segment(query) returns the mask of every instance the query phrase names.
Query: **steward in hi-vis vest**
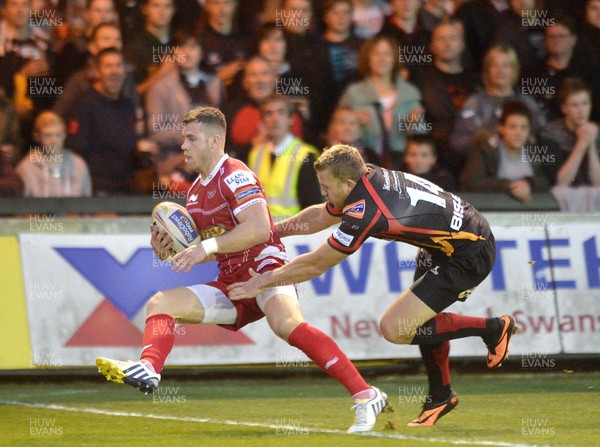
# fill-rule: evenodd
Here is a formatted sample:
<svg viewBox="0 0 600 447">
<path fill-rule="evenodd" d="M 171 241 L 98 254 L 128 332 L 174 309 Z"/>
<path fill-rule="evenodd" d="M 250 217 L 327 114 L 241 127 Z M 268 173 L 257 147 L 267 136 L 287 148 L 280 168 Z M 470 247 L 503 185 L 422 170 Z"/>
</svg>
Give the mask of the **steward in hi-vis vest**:
<svg viewBox="0 0 600 447">
<path fill-rule="evenodd" d="M 263 185 L 271 215 L 276 219 L 290 216 L 309 206 L 323 201 L 313 164 L 320 155 L 320 151 L 296 137 L 290 131 L 293 109 L 285 97 L 269 97 L 261 105 L 261 111 L 266 134 L 266 142 L 254 146 L 249 153 L 248 166 L 257 176 Z"/>
</svg>

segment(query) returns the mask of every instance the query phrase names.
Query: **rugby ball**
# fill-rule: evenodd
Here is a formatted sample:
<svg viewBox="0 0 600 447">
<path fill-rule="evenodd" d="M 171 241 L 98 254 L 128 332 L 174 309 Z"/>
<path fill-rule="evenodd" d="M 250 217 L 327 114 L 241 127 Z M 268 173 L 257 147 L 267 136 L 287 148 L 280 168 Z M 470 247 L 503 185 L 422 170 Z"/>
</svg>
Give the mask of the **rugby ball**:
<svg viewBox="0 0 600 447">
<path fill-rule="evenodd" d="M 178 204 L 171 202 L 162 202 L 154 207 L 152 214 L 152 224 L 167 232 L 173 241 L 173 247 L 170 252 L 168 257 L 171 257 L 191 246 L 201 242 L 201 238 L 195 225 L 191 217 L 186 208 Z"/>
</svg>

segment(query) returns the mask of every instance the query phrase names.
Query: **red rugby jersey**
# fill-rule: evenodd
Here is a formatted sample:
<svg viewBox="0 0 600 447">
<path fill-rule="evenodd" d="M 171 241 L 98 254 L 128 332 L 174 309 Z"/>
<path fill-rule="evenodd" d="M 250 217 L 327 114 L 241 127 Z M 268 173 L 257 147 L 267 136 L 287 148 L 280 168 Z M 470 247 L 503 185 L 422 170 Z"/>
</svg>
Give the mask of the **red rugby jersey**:
<svg viewBox="0 0 600 447">
<path fill-rule="evenodd" d="M 200 234 L 203 238 L 218 236 L 235 228 L 239 223 L 236 217 L 239 212 L 259 203 L 267 203 L 263 188 L 255 174 L 242 162 L 225 154 L 219 161 L 210 174 L 204 179 L 199 176 L 194 182 L 188 192 L 186 202 L 186 207 L 193 219 Z M 263 266 L 274 262 L 274 258 L 288 260 L 285 249 L 275 229 L 274 222 L 270 220 L 271 232 L 270 238 L 267 242 L 256 245 L 243 251 L 216 255 L 221 273 L 230 274 L 240 269 L 246 270 L 251 267 L 258 272 Z"/>
</svg>

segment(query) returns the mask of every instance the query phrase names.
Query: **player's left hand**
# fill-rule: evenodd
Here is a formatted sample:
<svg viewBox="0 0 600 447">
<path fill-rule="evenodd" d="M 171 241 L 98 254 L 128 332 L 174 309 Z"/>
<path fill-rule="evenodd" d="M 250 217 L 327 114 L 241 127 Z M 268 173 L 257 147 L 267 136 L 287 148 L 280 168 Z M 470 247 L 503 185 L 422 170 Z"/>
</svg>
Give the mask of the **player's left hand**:
<svg viewBox="0 0 600 447">
<path fill-rule="evenodd" d="M 228 296 L 230 300 L 238 300 L 255 297 L 261 293 L 264 289 L 264 287 L 261 287 L 262 274 L 255 272 L 252 268 L 249 271 L 251 277 L 248 281 L 244 282 L 239 282 L 232 284 L 228 286 Z"/>
<path fill-rule="evenodd" d="M 203 248 L 202 244 L 197 244 L 189 247 L 176 255 L 172 257 L 171 261 L 170 261 L 173 266 L 171 270 L 178 273 L 184 271 L 189 272 L 194 265 L 201 263 L 205 261 L 207 257 L 207 255 Z"/>
</svg>

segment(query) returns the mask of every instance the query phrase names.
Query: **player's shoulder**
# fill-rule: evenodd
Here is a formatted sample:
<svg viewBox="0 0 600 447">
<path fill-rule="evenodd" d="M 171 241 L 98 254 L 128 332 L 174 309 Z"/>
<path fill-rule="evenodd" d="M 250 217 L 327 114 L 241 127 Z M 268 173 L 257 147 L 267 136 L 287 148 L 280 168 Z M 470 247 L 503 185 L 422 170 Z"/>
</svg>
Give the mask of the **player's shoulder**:
<svg viewBox="0 0 600 447">
<path fill-rule="evenodd" d="M 244 187 L 257 184 L 258 180 L 254 172 L 241 161 L 230 157 L 223 164 L 219 172 L 219 179 L 222 184 L 233 192 Z"/>
</svg>

